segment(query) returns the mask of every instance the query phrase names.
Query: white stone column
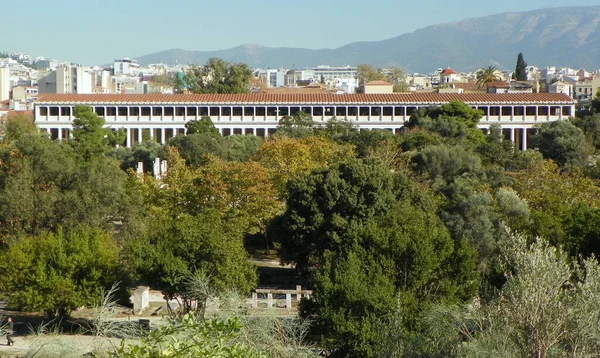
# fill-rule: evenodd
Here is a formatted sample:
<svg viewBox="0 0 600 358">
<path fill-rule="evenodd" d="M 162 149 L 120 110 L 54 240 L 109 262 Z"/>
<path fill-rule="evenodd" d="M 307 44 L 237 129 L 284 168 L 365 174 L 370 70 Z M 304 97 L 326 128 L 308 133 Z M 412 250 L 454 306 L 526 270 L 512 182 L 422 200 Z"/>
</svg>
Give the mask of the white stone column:
<svg viewBox="0 0 600 358">
<path fill-rule="evenodd" d="M 57 138 L 60 142 L 63 138 L 63 130 L 62 128 L 58 128 Z M 59 109 L 59 116 L 60 114 L 60 107 Z"/>
<path fill-rule="evenodd" d="M 132 133 L 131 128 L 126 128 L 126 146 L 129 148 L 133 147 L 132 146 L 131 140 L 132 138 Z"/>
<path fill-rule="evenodd" d="M 524 152 L 527 148 L 527 128 L 523 128 L 522 131 L 522 149 Z"/>
<path fill-rule="evenodd" d="M 515 143 L 515 128 L 510 128 L 510 141 L 513 143 Z"/>
<path fill-rule="evenodd" d="M 163 128 L 165 127 L 161 128 L 161 144 L 165 144 L 166 142 L 165 136 L 166 132 L 165 128 Z"/>
<path fill-rule="evenodd" d="M 143 131 L 143 129 L 138 127 L 137 129 L 138 133 L 138 143 L 142 143 L 143 139 L 142 133 Z M 151 138 L 152 136 L 152 132 L 150 132 L 151 134 Z"/>
</svg>

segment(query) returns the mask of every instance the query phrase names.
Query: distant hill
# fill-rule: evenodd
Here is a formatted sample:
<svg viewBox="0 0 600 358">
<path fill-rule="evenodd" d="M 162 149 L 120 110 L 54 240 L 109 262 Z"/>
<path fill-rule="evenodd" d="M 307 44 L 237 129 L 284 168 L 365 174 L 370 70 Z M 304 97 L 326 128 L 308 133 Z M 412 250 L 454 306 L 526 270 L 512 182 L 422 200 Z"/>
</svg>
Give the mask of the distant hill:
<svg viewBox="0 0 600 358">
<path fill-rule="evenodd" d="M 298 68 L 323 64 L 335 65 L 368 63 L 377 66 L 399 66 L 407 71 L 427 73 L 440 67 L 450 66 L 459 71 L 472 71 L 491 64 L 506 69 L 514 69 L 518 52 L 523 52 L 526 62 L 540 66 L 553 65 L 592 69 L 600 68 L 600 6 L 555 8 L 516 13 L 505 13 L 431 26 L 386 40 L 369 42 L 356 42 L 334 49 L 315 50 L 296 48 L 273 48 L 250 44 L 219 51 L 189 51 L 178 49 L 168 50 L 136 58 L 143 64 L 154 63 L 186 63 L 200 64 L 212 57 L 218 57 L 233 62 L 243 62 L 251 67 L 274 68 Z"/>
</svg>

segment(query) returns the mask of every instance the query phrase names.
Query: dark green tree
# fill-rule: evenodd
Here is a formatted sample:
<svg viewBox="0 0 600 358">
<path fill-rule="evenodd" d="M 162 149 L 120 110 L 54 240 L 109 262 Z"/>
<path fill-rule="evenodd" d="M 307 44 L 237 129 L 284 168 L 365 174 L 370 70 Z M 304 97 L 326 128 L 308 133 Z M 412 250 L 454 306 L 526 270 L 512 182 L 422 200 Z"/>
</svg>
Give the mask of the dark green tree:
<svg viewBox="0 0 600 358">
<path fill-rule="evenodd" d="M 516 65 L 515 70 L 512 76 L 514 80 L 521 81 L 526 81 L 527 79 L 527 75 L 526 71 L 527 63 L 524 61 L 523 54 L 519 52 Z"/>
<path fill-rule="evenodd" d="M 250 81 L 252 76 L 252 72 L 246 64 L 232 64 L 218 58 L 211 58 L 204 66 L 193 66 L 187 72 L 185 78 L 185 87 L 194 93 L 219 93 L 223 94 L 246 93 L 250 92 Z"/>
<path fill-rule="evenodd" d="M 152 287 L 161 290 L 169 299 L 186 293 L 188 280 L 201 270 L 211 276 L 215 289 L 221 291 L 229 289 L 245 294 L 255 287 L 257 278 L 254 266 L 248 261 L 241 238 L 231 236 L 219 214 L 214 211 L 206 211 L 193 216 L 184 214 L 176 218 L 154 217 L 155 222 L 146 233 L 128 240 L 126 249 L 128 260 L 139 276 L 141 280 Z"/>
<path fill-rule="evenodd" d="M 288 115 L 284 116 L 279 120 L 279 124 L 277 128 L 277 134 L 294 138 L 304 138 L 313 135 L 316 128 L 316 124 L 312 118 L 312 116 L 305 112 L 299 111 L 290 116 Z"/>
<path fill-rule="evenodd" d="M 194 134 L 201 134 L 213 136 L 219 136 L 219 131 L 214 125 L 210 117 L 206 116 L 202 116 L 199 120 L 192 120 L 188 121 L 185 125 L 187 135 Z"/>
<path fill-rule="evenodd" d="M 71 142 L 76 150 L 85 160 L 89 160 L 106 152 L 108 148 L 105 139 L 106 132 L 103 127 L 106 121 L 94 112 L 90 106 L 79 105 L 74 108 L 73 113 L 75 118 L 73 121 L 73 141 Z"/>
<path fill-rule="evenodd" d="M 95 304 L 101 295 L 103 289 L 108 288 L 115 282 L 121 279 L 118 258 L 119 253 L 117 244 L 110 235 L 95 229 L 79 228 L 67 234 L 60 230 L 55 233 L 43 233 L 37 236 L 25 237 L 9 243 L 7 248 L 0 252 L 0 268 L 4 274 L 0 278 L 0 289 L 9 296 L 9 304 L 16 308 L 31 312 L 44 312 L 51 318 L 68 316 L 72 310 L 82 306 Z"/>
<path fill-rule="evenodd" d="M 407 125 L 407 128 L 421 128 L 439 134 L 451 143 L 462 142 L 466 142 L 474 145 L 478 145 L 485 141 L 485 135 L 477 128 L 480 118 L 484 115 L 482 111 L 474 109 L 462 102 L 454 100 L 439 107 L 422 108 L 412 115 Z"/>
<path fill-rule="evenodd" d="M 335 357 L 375 357 L 380 324 L 389 317 L 397 299 L 409 309 L 411 318 L 403 323 L 406 327 L 418 327 L 417 318 L 425 303 L 441 299 L 454 300 L 470 298 L 476 291 L 478 279 L 474 269 L 474 255 L 465 254 L 459 259 L 455 244 L 437 215 L 437 204 L 433 198 L 421 190 L 417 184 L 403 174 L 392 172 L 378 161 L 353 160 L 291 181 L 286 212 L 271 225 L 270 234 L 279 241 L 282 261 L 295 263 L 298 270 L 307 273 L 313 286 L 314 295 L 303 308 L 303 315 L 314 317 L 313 337 L 330 350 Z M 425 287 L 437 287 L 433 292 Z"/>
<path fill-rule="evenodd" d="M 116 219 L 126 221 L 131 209 L 135 206 L 135 200 L 130 196 L 125 187 L 127 175 L 120 170 L 118 161 L 101 156 L 89 161 L 83 161 L 70 144 L 54 141 L 37 134 L 29 134 L 22 137 L 0 151 L 3 164 L 0 168 L 0 236 L 14 236 L 22 234 L 35 235 L 45 231 L 54 231 L 61 226 L 67 233 L 71 228 L 84 224 L 94 227 L 99 226 L 109 228 Z"/>
<path fill-rule="evenodd" d="M 590 153 L 590 149 L 585 140 L 583 131 L 567 121 L 553 121 L 555 122 L 545 123 L 540 125 L 537 133 L 531 139 L 532 146 L 536 148 L 543 154 L 545 158 L 552 159 L 560 165 L 570 167 L 584 165 L 588 155 Z"/>
<path fill-rule="evenodd" d="M 600 113 L 596 113 L 579 118 L 575 118 L 571 121 L 574 125 L 582 130 L 586 138 L 596 149 L 600 149 Z"/>
</svg>

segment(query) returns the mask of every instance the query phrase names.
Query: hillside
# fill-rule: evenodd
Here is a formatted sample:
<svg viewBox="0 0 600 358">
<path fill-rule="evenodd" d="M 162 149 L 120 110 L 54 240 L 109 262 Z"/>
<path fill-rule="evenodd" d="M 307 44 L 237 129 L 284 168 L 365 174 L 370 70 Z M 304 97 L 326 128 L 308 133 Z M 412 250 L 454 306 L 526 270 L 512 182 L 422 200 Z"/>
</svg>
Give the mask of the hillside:
<svg viewBox="0 0 600 358">
<path fill-rule="evenodd" d="M 219 51 L 190 51 L 174 49 L 138 57 L 141 64 L 162 62 L 170 64 L 181 63 L 204 63 L 209 57 L 219 57 L 229 61 L 246 63 L 251 67 L 289 68 L 328 64 L 333 65 L 369 63 L 378 66 L 398 66 L 410 72 L 429 72 L 436 68 L 449 65 L 458 70 L 467 71 L 493 64 L 505 69 L 513 69 L 517 53 L 523 52 L 528 63 L 540 66 L 557 65 L 591 69 L 600 67 L 600 6 L 587 7 L 569 7 L 546 9 L 517 13 L 505 13 L 430 26 L 386 40 L 369 42 L 356 42 L 334 49 L 273 48 L 250 44 Z"/>
</svg>

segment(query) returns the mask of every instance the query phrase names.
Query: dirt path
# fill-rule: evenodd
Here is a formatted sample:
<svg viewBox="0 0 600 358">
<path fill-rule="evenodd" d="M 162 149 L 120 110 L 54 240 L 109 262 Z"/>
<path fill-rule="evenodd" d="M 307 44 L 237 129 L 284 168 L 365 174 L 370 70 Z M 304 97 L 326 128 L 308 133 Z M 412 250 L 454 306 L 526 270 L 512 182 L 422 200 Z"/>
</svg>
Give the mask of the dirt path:
<svg viewBox="0 0 600 358">
<path fill-rule="evenodd" d="M 14 336 L 15 344 L 12 346 L 0 345 L 0 357 L 33 357 L 37 358 L 62 357 L 66 358 L 75 357 L 81 357 L 89 353 L 96 353 L 100 356 L 107 356 L 106 352 L 111 351 L 122 343 L 120 339 L 111 339 L 79 335 L 44 335 L 40 336 Z"/>
</svg>

